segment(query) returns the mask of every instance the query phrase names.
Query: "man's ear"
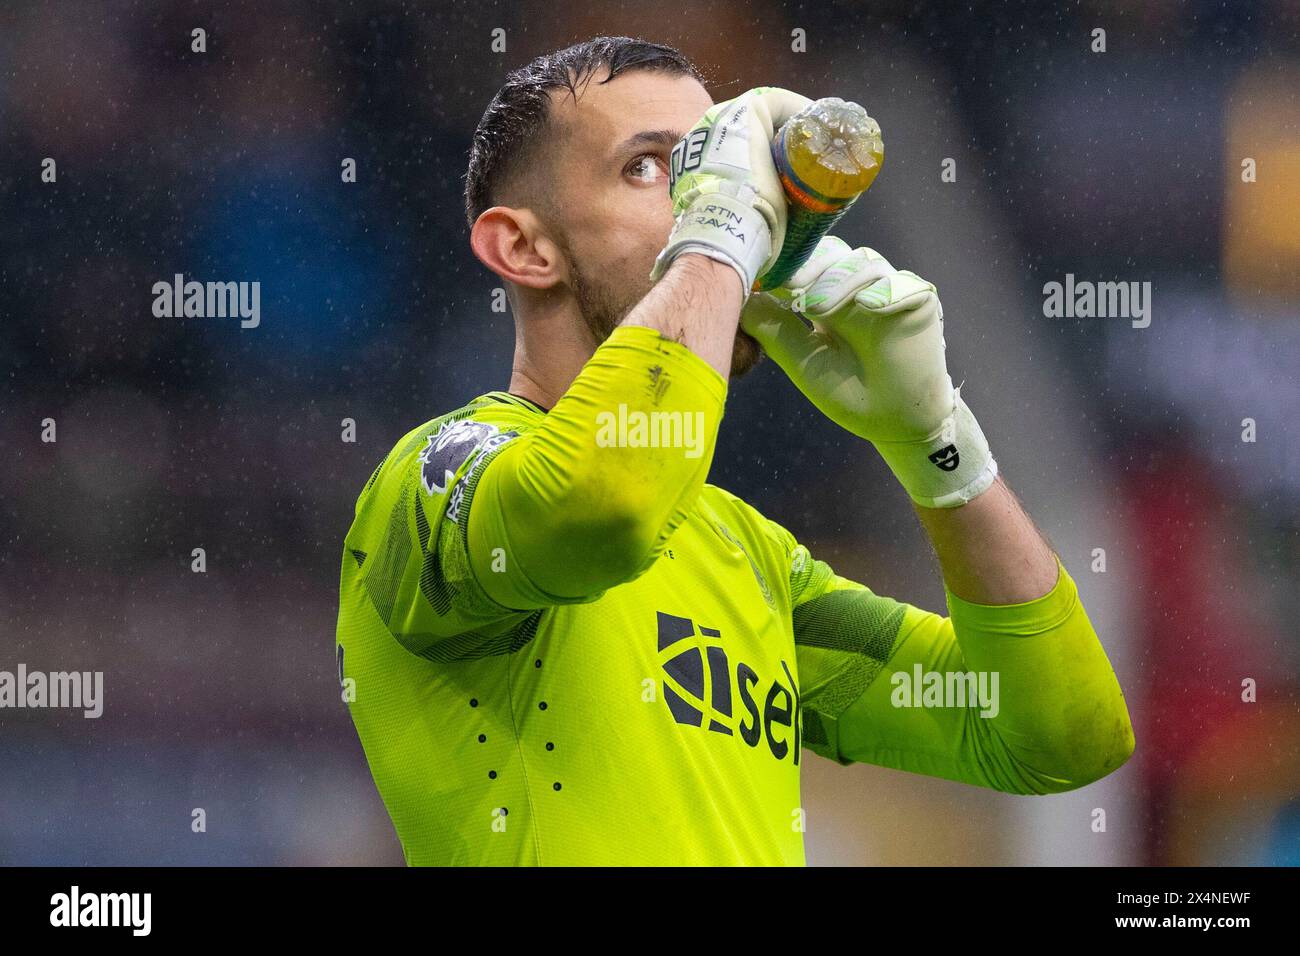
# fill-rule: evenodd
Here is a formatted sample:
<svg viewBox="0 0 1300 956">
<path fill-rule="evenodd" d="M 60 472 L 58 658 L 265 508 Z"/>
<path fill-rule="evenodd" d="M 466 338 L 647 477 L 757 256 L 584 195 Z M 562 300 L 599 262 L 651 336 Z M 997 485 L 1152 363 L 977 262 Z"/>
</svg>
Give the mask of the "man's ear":
<svg viewBox="0 0 1300 956">
<path fill-rule="evenodd" d="M 470 244 L 476 257 L 489 269 L 501 278 L 517 285 L 540 289 L 550 288 L 566 278 L 564 261 L 556 244 L 549 239 L 540 221 L 531 211 L 503 206 L 495 206 L 485 210 L 478 218 L 471 229 Z"/>
</svg>

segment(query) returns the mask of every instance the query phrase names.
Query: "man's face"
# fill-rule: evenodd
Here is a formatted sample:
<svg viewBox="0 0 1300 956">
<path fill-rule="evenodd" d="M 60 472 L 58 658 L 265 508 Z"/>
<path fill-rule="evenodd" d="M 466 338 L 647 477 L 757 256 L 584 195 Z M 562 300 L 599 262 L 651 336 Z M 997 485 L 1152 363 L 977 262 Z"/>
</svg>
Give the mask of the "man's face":
<svg viewBox="0 0 1300 956">
<path fill-rule="evenodd" d="M 553 172 L 547 224 L 568 261 L 571 291 L 597 343 L 603 341 L 653 286 L 649 274 L 672 229 L 674 219 L 668 183 L 669 154 L 675 144 L 713 104 L 703 85 L 694 78 L 634 69 L 603 85 L 604 70 L 579 90 L 576 106 L 567 89 L 552 93 L 550 115 L 558 150 L 547 163 Z M 733 353 L 731 374 L 738 377 L 754 365 L 762 355 L 758 342 L 740 330 Z"/>
</svg>

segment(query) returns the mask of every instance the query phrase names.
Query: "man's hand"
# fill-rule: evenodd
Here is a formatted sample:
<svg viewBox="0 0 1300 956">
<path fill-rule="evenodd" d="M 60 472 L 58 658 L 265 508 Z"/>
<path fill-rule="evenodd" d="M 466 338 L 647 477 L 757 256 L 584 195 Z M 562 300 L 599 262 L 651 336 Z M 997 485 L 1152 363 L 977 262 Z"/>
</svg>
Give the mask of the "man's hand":
<svg viewBox="0 0 1300 956">
<path fill-rule="evenodd" d="M 658 281 L 675 258 L 685 252 L 697 252 L 736 268 L 747 296 L 757 279 L 777 261 L 784 239 L 787 211 L 785 195 L 771 153 L 771 144 L 777 128 L 812 102 L 804 96 L 776 87 L 757 87 L 736 98 L 711 107 L 671 152 L 670 179 L 676 224 L 665 247 L 656 261 L 650 277 Z"/>
<path fill-rule="evenodd" d="M 779 289 L 749 297 L 740 324 L 786 372 L 794 383 L 822 412 L 845 429 L 872 442 L 916 503 L 929 508 L 958 507 L 991 487 L 998 470 L 981 430 L 950 380 L 944 357 L 942 309 L 934 286 L 912 272 L 895 270 L 882 256 L 867 247 L 852 249 L 836 236 L 823 238 L 807 263 Z"/>
</svg>

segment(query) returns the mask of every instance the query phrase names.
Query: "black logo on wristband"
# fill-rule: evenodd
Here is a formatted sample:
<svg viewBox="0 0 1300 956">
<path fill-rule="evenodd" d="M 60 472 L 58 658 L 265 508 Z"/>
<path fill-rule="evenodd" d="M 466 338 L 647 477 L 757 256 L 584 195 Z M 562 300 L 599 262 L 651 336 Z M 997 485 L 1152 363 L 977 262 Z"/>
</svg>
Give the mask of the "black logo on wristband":
<svg viewBox="0 0 1300 956">
<path fill-rule="evenodd" d="M 954 445 L 949 444 L 929 455 L 928 459 L 943 471 L 950 472 L 956 470 L 960 461 L 959 454 Z"/>
</svg>

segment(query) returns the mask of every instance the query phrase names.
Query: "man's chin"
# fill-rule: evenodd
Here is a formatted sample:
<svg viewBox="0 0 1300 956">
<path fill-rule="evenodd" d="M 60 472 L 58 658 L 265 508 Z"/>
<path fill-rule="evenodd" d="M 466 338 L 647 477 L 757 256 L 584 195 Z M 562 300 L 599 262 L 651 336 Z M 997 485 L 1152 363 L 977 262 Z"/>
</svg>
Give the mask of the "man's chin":
<svg viewBox="0 0 1300 956">
<path fill-rule="evenodd" d="M 748 372 L 762 360 L 765 354 L 757 340 L 742 329 L 738 329 L 731 361 L 730 374 L 730 379 L 734 381 Z"/>
</svg>

